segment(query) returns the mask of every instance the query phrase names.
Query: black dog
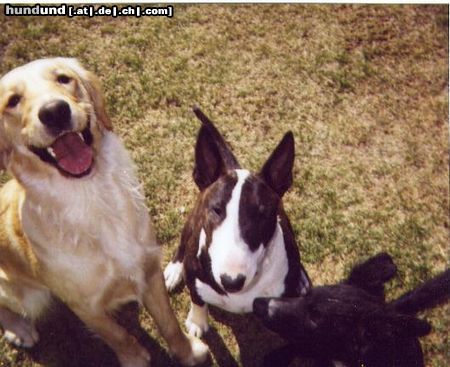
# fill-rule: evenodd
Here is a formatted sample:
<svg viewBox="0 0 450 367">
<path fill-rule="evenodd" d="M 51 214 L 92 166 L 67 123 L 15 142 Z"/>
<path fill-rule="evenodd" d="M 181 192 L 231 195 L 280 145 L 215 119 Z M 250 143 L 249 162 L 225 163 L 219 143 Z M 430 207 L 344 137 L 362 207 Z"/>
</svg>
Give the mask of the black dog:
<svg viewBox="0 0 450 367">
<path fill-rule="evenodd" d="M 315 287 L 305 296 L 294 298 L 259 298 L 254 301 L 253 308 L 254 312 L 262 321 L 264 325 L 287 340 L 290 344 L 267 355 L 264 362 L 264 366 L 287 366 L 297 356 L 314 359 L 320 367 L 334 366 L 333 361 L 339 361 L 350 367 L 423 367 L 423 353 L 418 338 L 429 333 L 431 328 L 428 322 L 414 317 L 418 312 L 435 306 L 447 300 L 450 294 L 450 269 L 390 303 L 385 302 L 383 284 L 395 275 L 397 269 L 390 256 L 384 252 L 353 268 L 348 278 L 341 284 Z"/>
</svg>

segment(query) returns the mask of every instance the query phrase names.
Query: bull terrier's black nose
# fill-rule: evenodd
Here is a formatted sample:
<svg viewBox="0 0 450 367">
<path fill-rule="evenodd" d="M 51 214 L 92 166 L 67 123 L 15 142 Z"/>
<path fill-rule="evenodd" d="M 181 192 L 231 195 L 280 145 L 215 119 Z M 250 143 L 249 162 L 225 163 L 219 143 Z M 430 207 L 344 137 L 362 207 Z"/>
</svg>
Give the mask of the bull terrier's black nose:
<svg viewBox="0 0 450 367">
<path fill-rule="evenodd" d="M 71 113 L 70 107 L 68 103 L 62 100 L 54 100 L 44 104 L 39 110 L 38 115 L 40 121 L 54 132 L 58 133 L 70 127 Z"/>
<path fill-rule="evenodd" d="M 265 298 L 256 298 L 253 302 L 253 312 L 258 316 L 262 318 L 266 317 L 268 312 L 268 307 L 269 299 Z"/>
<path fill-rule="evenodd" d="M 229 292 L 237 292 L 241 290 L 244 285 L 246 278 L 244 275 L 240 274 L 235 278 L 232 278 L 226 274 L 223 274 L 220 276 L 221 282 L 225 290 Z"/>
</svg>

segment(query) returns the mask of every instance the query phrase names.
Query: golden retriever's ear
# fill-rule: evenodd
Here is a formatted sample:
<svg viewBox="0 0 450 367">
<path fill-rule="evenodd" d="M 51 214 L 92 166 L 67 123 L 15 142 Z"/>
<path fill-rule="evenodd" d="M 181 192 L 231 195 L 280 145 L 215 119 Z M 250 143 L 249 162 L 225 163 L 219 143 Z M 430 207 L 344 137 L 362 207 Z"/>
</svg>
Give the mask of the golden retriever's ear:
<svg viewBox="0 0 450 367">
<path fill-rule="evenodd" d="M 112 130 L 112 123 L 106 111 L 106 107 L 103 95 L 101 91 L 101 85 L 99 79 L 92 73 L 83 68 L 79 62 L 75 59 L 71 58 L 72 59 L 64 59 L 64 61 L 79 77 L 84 87 L 87 91 L 92 101 L 98 121 L 104 128 L 108 130 Z"/>
<path fill-rule="evenodd" d="M 8 158 L 10 154 L 11 150 L 11 148 L 6 139 L 3 126 L 3 120 L 2 122 L 0 118 L 0 171 L 6 169 L 8 161 Z"/>
</svg>

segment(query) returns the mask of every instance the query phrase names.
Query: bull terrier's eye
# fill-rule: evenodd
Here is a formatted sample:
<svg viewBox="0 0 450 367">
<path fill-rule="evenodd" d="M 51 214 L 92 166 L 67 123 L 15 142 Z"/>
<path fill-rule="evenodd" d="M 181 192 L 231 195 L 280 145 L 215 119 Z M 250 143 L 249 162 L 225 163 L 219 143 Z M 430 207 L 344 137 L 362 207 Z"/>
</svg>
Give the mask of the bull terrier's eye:
<svg viewBox="0 0 450 367">
<path fill-rule="evenodd" d="M 272 213 L 266 206 L 260 205 L 260 207 L 259 205 L 255 211 L 255 216 L 266 219 L 270 217 Z"/>
<path fill-rule="evenodd" d="M 21 99 L 21 96 L 17 94 L 13 94 L 9 99 L 7 103 L 7 108 L 12 108 L 16 107 L 19 103 Z"/>
<path fill-rule="evenodd" d="M 212 212 L 216 215 L 220 217 L 221 217 L 223 213 L 223 209 L 222 208 L 218 206 L 214 206 L 213 208 L 212 206 Z"/>
<path fill-rule="evenodd" d="M 64 74 L 61 74 L 57 76 L 57 82 L 61 84 L 69 84 L 71 81 L 73 79 L 68 76 Z"/>
</svg>

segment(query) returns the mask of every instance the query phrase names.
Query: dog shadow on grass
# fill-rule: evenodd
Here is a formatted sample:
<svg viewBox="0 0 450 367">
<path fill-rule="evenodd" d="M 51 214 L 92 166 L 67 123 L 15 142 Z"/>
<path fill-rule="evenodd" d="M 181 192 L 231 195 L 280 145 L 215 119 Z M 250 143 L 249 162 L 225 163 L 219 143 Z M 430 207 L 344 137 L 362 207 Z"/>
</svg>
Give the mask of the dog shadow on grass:
<svg viewBox="0 0 450 367">
<path fill-rule="evenodd" d="M 263 359 L 266 354 L 286 344 L 280 337 L 265 328 L 259 320 L 253 314 L 235 314 L 224 311 L 214 307 L 210 307 L 211 316 L 217 321 L 229 327 L 235 338 L 239 348 L 239 360 L 234 359 L 224 341 L 215 329 L 211 328 L 203 338 L 208 345 L 217 365 L 221 367 L 258 367 L 262 366 Z M 312 365 L 306 361 L 300 360 L 296 360 L 289 366 L 296 367 L 308 367 Z"/>
<path fill-rule="evenodd" d="M 40 334 L 40 340 L 33 348 L 29 350 L 28 355 L 32 360 L 46 367 L 120 367 L 113 351 L 98 337 L 93 334 L 67 307 L 60 303 L 55 303 L 45 319 L 38 323 L 37 328 Z M 164 349 L 143 330 L 139 325 L 137 304 L 132 303 L 125 306 L 117 315 L 117 321 L 129 331 L 150 353 L 152 357 L 152 366 L 176 366 Z"/>
<path fill-rule="evenodd" d="M 26 352 L 27 356 L 32 360 L 46 367 L 120 367 L 113 351 L 98 337 L 93 334 L 66 306 L 59 302 L 55 302 L 47 317 L 39 322 L 37 326 L 40 336 L 39 342 L 31 349 Z M 235 337 L 239 350 L 239 358 L 235 359 L 219 333 L 213 327 L 205 334 L 204 340 L 208 345 L 215 362 L 209 361 L 202 366 L 212 365 L 222 367 L 261 367 L 264 355 L 285 344 L 281 338 L 268 330 L 251 314 L 240 315 L 227 312 L 210 306 L 211 316 L 217 321 L 229 327 Z M 152 359 L 151 365 L 155 367 L 165 367 L 180 366 L 168 354 L 166 350 L 143 329 L 139 326 L 139 309 L 136 303 L 127 304 L 116 316 L 118 322 L 137 338 L 140 344 L 150 352 Z M 289 367 L 310 367 L 311 365 L 303 361 L 297 361 Z"/>
</svg>

